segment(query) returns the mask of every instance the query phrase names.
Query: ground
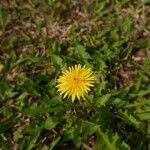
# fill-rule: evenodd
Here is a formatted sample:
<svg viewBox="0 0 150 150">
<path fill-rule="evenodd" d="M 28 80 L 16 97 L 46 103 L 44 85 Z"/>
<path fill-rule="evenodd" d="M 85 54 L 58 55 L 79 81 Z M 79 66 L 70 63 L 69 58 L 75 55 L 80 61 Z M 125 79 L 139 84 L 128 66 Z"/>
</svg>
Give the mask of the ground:
<svg viewBox="0 0 150 150">
<path fill-rule="evenodd" d="M 112 0 L 42 0 L 29 0 L 25 1 L 21 0 L 1 0 L 0 3 L 0 149 L 9 150 L 15 150 L 19 149 L 24 150 L 53 150 L 79 150 L 77 149 L 86 150 L 146 150 L 150 149 L 150 84 L 150 2 L 147 0 L 126 0 L 122 1 Z M 62 99 L 57 90 L 56 86 L 58 77 L 61 72 L 76 64 L 86 65 L 92 69 L 96 77 L 96 83 L 84 100 L 72 102 L 69 98 Z"/>
</svg>

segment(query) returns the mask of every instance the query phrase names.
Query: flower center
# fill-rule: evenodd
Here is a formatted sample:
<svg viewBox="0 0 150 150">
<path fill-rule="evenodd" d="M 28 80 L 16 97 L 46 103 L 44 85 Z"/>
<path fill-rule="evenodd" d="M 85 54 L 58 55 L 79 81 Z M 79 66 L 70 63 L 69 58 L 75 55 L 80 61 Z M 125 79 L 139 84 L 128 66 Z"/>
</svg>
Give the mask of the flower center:
<svg viewBox="0 0 150 150">
<path fill-rule="evenodd" d="M 72 80 L 72 87 L 77 88 L 79 85 L 80 87 L 81 81 L 81 79 L 80 79 L 76 77 L 75 76 Z"/>
</svg>

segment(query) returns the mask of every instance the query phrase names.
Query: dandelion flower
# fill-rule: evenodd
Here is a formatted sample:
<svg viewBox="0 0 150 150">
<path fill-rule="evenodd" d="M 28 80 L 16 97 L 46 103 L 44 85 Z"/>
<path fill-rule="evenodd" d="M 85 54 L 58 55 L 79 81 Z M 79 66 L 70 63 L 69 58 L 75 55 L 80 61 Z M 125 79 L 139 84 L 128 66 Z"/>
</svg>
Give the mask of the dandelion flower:
<svg viewBox="0 0 150 150">
<path fill-rule="evenodd" d="M 60 95 L 63 95 L 63 98 L 70 97 L 73 102 L 76 99 L 80 100 L 81 98 L 85 99 L 85 95 L 90 91 L 90 87 L 91 87 L 95 86 L 93 85 L 95 81 L 96 78 L 95 77 L 92 70 L 86 66 L 87 65 L 82 66 L 79 64 L 73 67 L 69 67 L 69 69 L 63 72 L 61 76 L 58 78 L 57 83 L 58 83 L 56 87 L 58 88 L 58 93 L 59 91 Z"/>
</svg>

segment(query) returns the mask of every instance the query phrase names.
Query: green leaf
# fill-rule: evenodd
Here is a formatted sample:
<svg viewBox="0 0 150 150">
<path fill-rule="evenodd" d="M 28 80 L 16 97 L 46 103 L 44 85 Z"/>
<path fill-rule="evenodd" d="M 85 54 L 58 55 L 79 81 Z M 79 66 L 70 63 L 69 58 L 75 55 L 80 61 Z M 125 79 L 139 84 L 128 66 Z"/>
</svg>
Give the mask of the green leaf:
<svg viewBox="0 0 150 150">
<path fill-rule="evenodd" d="M 56 145 L 61 139 L 60 135 L 59 137 L 56 138 L 50 143 L 49 150 L 53 150 Z"/>
<path fill-rule="evenodd" d="M 53 62 L 59 65 L 61 65 L 63 61 L 63 59 L 59 56 L 54 54 L 50 56 L 52 57 L 51 58 Z"/>
<path fill-rule="evenodd" d="M 124 112 L 120 110 L 119 113 L 125 121 L 129 124 L 133 125 L 137 128 L 139 128 L 140 122 L 136 117 L 133 117 L 135 116 L 131 113 L 129 113 L 126 111 Z"/>
<path fill-rule="evenodd" d="M 103 133 L 100 128 L 99 128 L 97 132 L 97 133 L 99 136 L 99 138 L 97 140 L 98 144 L 99 142 L 98 146 L 100 149 L 104 149 L 105 147 L 105 150 L 116 150 L 116 145 L 113 143 L 111 143 L 109 138 L 107 134 Z M 96 146 L 97 148 L 97 145 Z"/>
<path fill-rule="evenodd" d="M 72 140 L 76 147 L 79 148 L 81 145 L 82 144 L 86 143 L 89 136 L 96 132 L 98 127 L 98 126 L 94 124 L 87 121 L 81 120 L 83 119 L 75 119 L 76 123 L 75 121 L 72 125 L 74 125 L 70 127 L 70 125 L 64 129 L 64 136 L 65 140 Z M 70 124 L 70 122 L 67 123 Z"/>
<path fill-rule="evenodd" d="M 0 103 L 9 99 L 13 97 L 18 93 L 16 92 L 14 92 L 12 87 L 8 85 L 8 83 L 4 81 L 0 81 Z"/>
<path fill-rule="evenodd" d="M 27 108 L 23 110 L 23 114 L 30 116 L 36 116 L 45 114 L 51 112 L 51 111 L 50 107 L 44 107 L 46 108 L 40 107 L 30 107 L 32 108 Z"/>
<path fill-rule="evenodd" d="M 97 136 L 98 134 L 97 138 L 98 136 L 96 143 L 94 147 L 94 150 L 102 149 L 109 150 L 128 150 L 130 149 L 128 145 L 123 141 L 123 142 L 121 141 L 118 134 L 117 133 L 114 135 L 111 136 L 113 137 L 108 136 L 108 134 L 103 132 L 102 131 L 100 128 L 97 130 Z"/>
<path fill-rule="evenodd" d="M 65 109 L 69 109 L 70 107 L 70 105 L 66 105 L 64 102 L 63 104 L 61 100 L 60 102 L 60 98 L 61 97 L 57 96 L 52 99 L 48 101 L 46 100 L 47 101 L 43 101 L 43 105 L 37 107 L 33 106 L 28 108 L 25 108 L 23 111 L 24 114 L 30 116 L 35 116 L 42 115 L 52 112 L 56 113 L 60 112 L 61 113 L 62 111 L 62 114 Z"/>
<path fill-rule="evenodd" d="M 41 132 L 41 128 L 39 127 L 35 128 L 34 127 L 34 132 L 32 136 L 28 139 L 28 142 L 26 146 L 27 148 L 27 150 L 30 150 L 35 147 L 35 144 Z"/>
<path fill-rule="evenodd" d="M 150 111 L 145 112 L 147 111 L 139 113 L 136 115 L 140 118 L 139 119 L 143 121 L 144 120 L 150 120 Z"/>
<path fill-rule="evenodd" d="M 4 122 L 0 123 L 0 133 L 1 133 L 8 130 L 9 129 L 14 126 L 15 123 L 17 122 L 18 118 L 12 117 L 10 118 Z"/>
<path fill-rule="evenodd" d="M 111 37 L 115 40 L 117 41 L 119 39 L 119 35 L 118 35 L 117 31 L 113 30 L 112 32 L 111 30 Z"/>
<path fill-rule="evenodd" d="M 85 60 L 85 62 L 89 59 L 91 58 L 88 52 L 87 53 L 85 47 L 79 44 L 78 44 L 75 49 L 75 54 L 79 56 L 79 57 L 83 59 L 84 62 Z"/>
<path fill-rule="evenodd" d="M 133 97 L 142 97 L 150 94 L 150 87 L 148 85 L 145 90 L 141 90 L 135 93 L 134 93 L 129 94 Z"/>
<path fill-rule="evenodd" d="M 109 100 L 111 96 L 111 94 L 108 94 L 104 95 L 96 100 L 96 104 L 98 107 L 105 106 L 105 105 Z"/>
<path fill-rule="evenodd" d="M 143 121 L 144 120 L 150 120 L 150 103 L 149 106 L 147 102 L 147 106 L 145 103 L 145 106 L 141 107 L 141 109 L 136 110 L 135 114 L 136 112 L 136 114 L 139 118 L 139 119 Z"/>
<path fill-rule="evenodd" d="M 130 33 L 131 29 L 131 23 L 132 23 L 130 18 L 129 17 L 125 17 L 122 19 L 121 28 L 125 33 Z"/>
<path fill-rule="evenodd" d="M 43 128 L 50 130 L 55 127 L 56 127 L 56 125 L 60 122 L 62 118 L 58 120 L 58 117 L 57 119 L 54 115 L 54 117 L 49 117 L 45 122 Z"/>
</svg>

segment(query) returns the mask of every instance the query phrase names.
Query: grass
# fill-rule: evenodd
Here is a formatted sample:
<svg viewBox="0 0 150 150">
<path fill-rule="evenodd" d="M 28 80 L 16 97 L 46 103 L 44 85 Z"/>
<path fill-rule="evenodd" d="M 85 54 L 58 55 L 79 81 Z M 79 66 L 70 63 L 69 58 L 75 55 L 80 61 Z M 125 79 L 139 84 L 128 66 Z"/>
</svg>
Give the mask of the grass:
<svg viewBox="0 0 150 150">
<path fill-rule="evenodd" d="M 119 1 L 115 0 L 92 0 L 75 1 L 67 0 L 63 1 L 59 0 L 29 0 L 25 1 L 21 0 L 1 0 L 0 5 L 0 149 L 41 150 L 60 150 L 75 150 L 79 149 L 86 150 L 148 150 L 150 147 L 150 82 L 150 20 L 150 4 L 148 0 Z M 67 99 L 62 99 L 59 95 L 56 88 L 56 80 L 61 72 L 70 66 L 81 63 L 91 67 L 97 76 L 97 80 L 95 86 L 88 95 L 86 101 L 77 101 L 74 103 Z"/>
</svg>

